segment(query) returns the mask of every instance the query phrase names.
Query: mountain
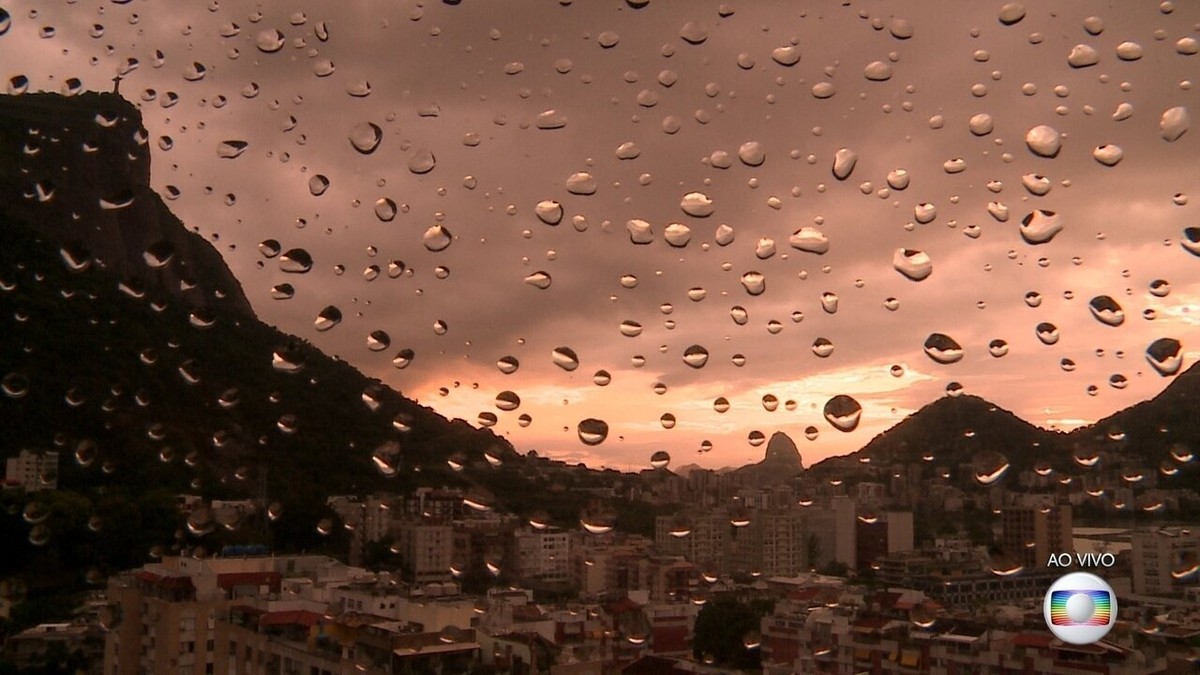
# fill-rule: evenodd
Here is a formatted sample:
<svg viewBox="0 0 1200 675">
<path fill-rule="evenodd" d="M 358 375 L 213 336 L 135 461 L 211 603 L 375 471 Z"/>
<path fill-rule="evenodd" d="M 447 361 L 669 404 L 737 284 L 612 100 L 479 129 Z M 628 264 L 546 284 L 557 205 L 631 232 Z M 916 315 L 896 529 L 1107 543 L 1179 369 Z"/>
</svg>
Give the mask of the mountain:
<svg viewBox="0 0 1200 675">
<path fill-rule="evenodd" d="M 137 108 L 116 94 L 87 93 L 74 97 L 46 94 L 0 97 L 0 214 L 13 221 L 36 224 L 38 233 L 57 244 L 66 264 L 78 267 L 94 266 L 115 275 L 133 292 L 158 291 L 206 311 L 219 307 L 253 317 L 250 304 L 217 250 L 194 231 L 188 231 L 150 187 L 149 139 Z"/>
<path fill-rule="evenodd" d="M 265 542 L 280 550 L 344 550 L 348 536 L 324 501 L 330 495 L 388 491 L 403 495 L 419 485 L 458 487 L 496 507 L 522 514 L 544 493 L 533 460 L 519 456 L 506 441 L 461 420 L 450 421 L 299 339 L 260 322 L 217 250 L 173 216 L 150 188 L 146 135 L 136 108 L 114 95 L 90 94 L 70 98 L 54 95 L 0 97 L 0 379 L 0 460 L 28 451 L 59 453 L 59 468 L 40 477 L 60 488 L 28 495 L 5 490 L 0 515 L 0 581 L 15 573 L 48 587 L 82 577 L 85 569 L 101 573 L 142 564 L 149 551 L 216 550 L 228 543 Z M 212 499 L 254 499 L 263 509 L 235 523 L 183 522 L 175 499 L 180 492 Z M 536 504 L 562 522 L 578 515 L 578 505 Z M 335 528 L 317 526 L 328 517 Z"/>
<path fill-rule="evenodd" d="M 789 436 L 782 432 L 774 432 L 767 444 L 764 459 L 759 462 L 741 467 L 732 472 L 735 477 L 742 482 L 763 485 L 787 482 L 804 472 L 804 467 L 798 448 Z"/>
<path fill-rule="evenodd" d="M 1100 420 L 1094 424 L 1074 430 L 1069 436 L 1074 444 L 1080 446 L 1097 446 L 1114 449 L 1128 463 L 1136 462 L 1152 470 L 1165 460 L 1170 460 L 1170 452 L 1184 453 L 1200 451 L 1200 363 L 1196 363 L 1174 377 L 1173 381 L 1158 395 Z"/>
<path fill-rule="evenodd" d="M 1171 452 L 1184 456 L 1200 447 L 1200 415 L 1196 413 L 1200 398 L 1200 363 L 1179 374 L 1159 395 L 1102 419 L 1096 423 L 1067 433 L 1044 430 L 984 399 L 969 395 L 943 397 L 925 406 L 871 440 L 862 449 L 848 455 L 826 459 L 811 468 L 819 474 L 834 474 L 844 478 L 897 464 L 941 466 L 951 470 L 999 454 L 1006 459 L 1015 473 L 1046 465 L 1058 471 L 1077 471 L 1075 455 L 1099 454 L 1102 460 L 1095 468 L 1134 467 L 1153 471 L 1164 461 L 1171 460 Z"/>
</svg>

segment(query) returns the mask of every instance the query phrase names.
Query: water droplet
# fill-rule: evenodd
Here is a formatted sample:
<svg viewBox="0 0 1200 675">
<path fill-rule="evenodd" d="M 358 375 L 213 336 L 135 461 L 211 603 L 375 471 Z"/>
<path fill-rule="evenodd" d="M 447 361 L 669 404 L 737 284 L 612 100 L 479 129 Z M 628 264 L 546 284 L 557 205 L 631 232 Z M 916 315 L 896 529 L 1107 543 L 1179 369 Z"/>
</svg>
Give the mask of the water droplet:
<svg viewBox="0 0 1200 675">
<path fill-rule="evenodd" d="M 1026 9 L 1023 3 L 1019 2 L 1008 2 L 1000 8 L 998 19 L 1002 24 L 1008 26 L 1013 25 L 1021 21 L 1026 15 Z"/>
<path fill-rule="evenodd" d="M 682 223 L 670 223 L 664 230 L 664 240 L 671 246 L 677 248 L 682 248 L 687 246 L 691 239 L 691 229 Z"/>
<path fill-rule="evenodd" d="M 1042 157 L 1051 158 L 1056 157 L 1061 149 L 1061 134 L 1055 129 L 1047 125 L 1041 125 L 1031 128 L 1027 133 L 1025 139 L 1028 148 L 1035 154 Z"/>
<path fill-rule="evenodd" d="M 789 239 L 789 245 L 793 248 L 802 251 L 823 255 L 829 250 L 829 239 L 825 234 L 816 228 L 807 226 L 801 228 L 793 233 Z"/>
<path fill-rule="evenodd" d="M 579 359 L 575 351 L 568 347 L 558 347 L 553 350 L 552 355 L 552 362 L 557 366 L 569 372 L 578 368 L 579 364 Z"/>
<path fill-rule="evenodd" d="M 330 185 L 330 181 L 325 175 L 317 174 L 309 178 L 308 185 L 308 189 L 313 196 L 321 196 L 326 192 Z"/>
<path fill-rule="evenodd" d="M 551 286 L 552 280 L 551 276 L 546 271 L 538 271 L 525 277 L 524 282 L 537 288 L 543 290 L 547 289 Z"/>
<path fill-rule="evenodd" d="M 787 45 L 773 49 L 771 53 L 772 59 L 780 65 L 787 67 L 793 66 L 799 62 L 801 58 L 801 54 L 798 46 L 794 45 Z"/>
<path fill-rule="evenodd" d="M 445 250 L 451 245 L 452 237 L 451 232 L 439 223 L 428 228 L 423 235 L 422 242 L 426 249 L 432 252 L 439 252 Z"/>
<path fill-rule="evenodd" d="M 896 250 L 893 257 L 893 268 L 907 278 L 913 281 L 921 281 L 929 277 L 933 270 L 932 260 L 925 252 L 902 248 Z"/>
<path fill-rule="evenodd" d="M 833 354 L 834 348 L 833 342 L 823 337 L 817 337 L 812 344 L 812 350 L 815 355 L 821 358 L 826 358 Z"/>
<path fill-rule="evenodd" d="M 761 273 L 752 271 L 743 274 L 741 278 L 741 283 L 748 294 L 752 296 L 757 296 L 765 292 L 765 278 Z"/>
<path fill-rule="evenodd" d="M 584 172 L 577 172 L 569 176 L 566 182 L 566 188 L 569 193 L 582 196 L 591 195 L 595 193 L 597 189 L 597 181 L 590 173 Z"/>
<path fill-rule="evenodd" d="M 319 312 L 314 321 L 314 328 L 318 331 L 322 332 L 330 330 L 341 322 L 343 317 L 342 312 L 336 306 L 330 305 Z"/>
<path fill-rule="evenodd" d="M 401 462 L 401 448 L 399 443 L 395 441 L 388 441 L 376 447 L 372 454 L 372 463 L 382 476 L 386 478 L 392 478 L 398 475 Z"/>
<path fill-rule="evenodd" d="M 885 61 L 873 61 L 864 68 L 864 76 L 867 80 L 874 81 L 884 81 L 888 80 L 892 77 L 893 71 L 891 64 Z"/>
<path fill-rule="evenodd" d="M 714 210 L 713 201 L 706 195 L 699 192 L 690 192 L 683 196 L 680 205 L 681 209 L 689 215 L 696 217 L 706 217 L 712 214 Z"/>
<path fill-rule="evenodd" d="M 654 237 L 652 227 L 647 221 L 639 219 L 632 219 L 627 221 L 626 228 L 629 234 L 631 243 L 638 245 L 647 245 L 653 242 Z"/>
<path fill-rule="evenodd" d="M 365 155 L 373 153 L 378 147 L 383 137 L 383 131 L 379 126 L 371 122 L 361 122 L 352 128 L 349 135 L 349 140 L 354 149 L 360 153 Z"/>
<path fill-rule="evenodd" d="M 669 465 L 671 457 L 667 451 L 660 450 L 655 452 L 651 455 L 650 462 L 651 467 L 655 469 L 664 469 Z M 672 536 L 681 537 L 687 534 L 677 535 L 672 532 Z"/>
<path fill-rule="evenodd" d="M 283 48 L 286 38 L 281 32 L 275 29 L 266 29 L 258 33 L 255 38 L 255 44 L 259 51 L 266 53 L 274 53 L 279 51 Z"/>
<path fill-rule="evenodd" d="M 738 152 L 739 159 L 748 166 L 759 166 L 763 164 L 765 160 L 765 150 L 760 142 L 755 141 L 751 141 L 743 144 L 739 147 Z"/>
<path fill-rule="evenodd" d="M 857 162 L 858 156 L 855 151 L 845 148 L 841 148 L 835 154 L 834 162 L 832 168 L 833 175 L 839 180 L 847 180 L 855 168 Z"/>
<path fill-rule="evenodd" d="M 1058 329 L 1054 324 L 1047 322 L 1042 322 L 1036 326 L 1035 331 L 1038 338 L 1043 344 L 1052 345 L 1058 342 L 1060 338 L 1060 334 Z"/>
<path fill-rule="evenodd" d="M 714 400 L 713 407 L 717 413 L 726 413 L 731 407 L 730 401 L 724 397 L 719 397 Z"/>
<path fill-rule="evenodd" d="M 1071 67 L 1076 68 L 1082 68 L 1094 65 L 1099 62 L 1099 54 L 1093 47 L 1083 44 L 1078 44 L 1072 48 L 1068 56 L 1068 62 Z"/>
<path fill-rule="evenodd" d="M 973 478 L 981 485 L 992 485 L 1001 479 L 1011 466 L 1008 460 L 1003 454 L 996 451 L 983 451 L 976 454 L 972 461 Z"/>
<path fill-rule="evenodd" d="M 1169 142 L 1177 141 L 1190 128 L 1190 116 L 1186 107 L 1182 106 L 1178 106 L 1166 110 L 1162 115 L 1160 121 L 1160 131 L 1163 139 Z"/>
<path fill-rule="evenodd" d="M 1123 150 L 1118 146 L 1109 144 L 1096 147 L 1093 151 L 1093 158 L 1102 165 L 1111 167 L 1119 163 L 1123 157 Z"/>
<path fill-rule="evenodd" d="M 961 360 L 964 354 L 961 346 L 954 340 L 948 336 L 940 333 L 933 333 L 924 341 L 924 351 L 928 357 L 937 363 L 944 365 L 952 364 Z"/>
<path fill-rule="evenodd" d="M 1034 245 L 1049 243 L 1063 228 L 1062 218 L 1056 212 L 1038 209 L 1029 213 L 1021 220 L 1020 233 L 1025 242 Z"/>
<path fill-rule="evenodd" d="M 233 159 L 239 157 L 247 149 L 249 145 L 246 141 L 238 140 L 225 140 L 218 143 L 217 152 L 219 157 L 225 159 Z"/>
<path fill-rule="evenodd" d="M 506 412 L 516 410 L 521 405 L 521 399 L 515 392 L 506 390 L 499 393 L 495 399 L 495 406 L 499 409 Z"/>
<path fill-rule="evenodd" d="M 1093 317 L 1098 321 L 1105 325 L 1113 327 L 1119 326 L 1124 323 L 1125 317 L 1124 311 L 1121 307 L 1111 296 L 1101 295 L 1091 299 L 1088 306 Z"/>
<path fill-rule="evenodd" d="M 838 311 L 839 303 L 839 297 L 834 293 L 830 292 L 826 292 L 821 295 L 820 300 L 822 308 L 827 314 L 834 314 Z"/>
<path fill-rule="evenodd" d="M 984 136 L 992 132 L 994 128 L 994 122 L 992 116 L 986 113 L 980 113 L 971 117 L 969 121 L 969 128 L 972 133 L 977 136 Z"/>
<path fill-rule="evenodd" d="M 1007 342 L 1001 339 L 995 339 L 989 342 L 988 348 L 990 355 L 996 358 L 1002 357 L 1008 354 L 1009 350 L 1009 346 Z"/>
<path fill-rule="evenodd" d="M 1158 374 L 1164 377 L 1175 375 L 1181 370 L 1183 363 L 1183 354 L 1181 342 L 1172 338 L 1159 338 L 1150 344 L 1145 351 L 1145 357 Z"/>
<path fill-rule="evenodd" d="M 707 26 L 700 22 L 692 20 L 685 23 L 681 28 L 679 32 L 680 38 L 689 43 L 694 45 L 704 43 L 708 38 L 708 30 Z"/>
<path fill-rule="evenodd" d="M 311 270 L 313 263 L 312 257 L 305 249 L 290 249 L 279 257 L 279 269 L 283 272 L 287 273 L 300 274 L 306 273 Z"/>
<path fill-rule="evenodd" d="M 692 345 L 685 350 L 683 356 L 684 363 L 690 367 L 698 369 L 704 367 L 708 361 L 709 355 L 708 351 L 703 347 L 699 345 Z"/>
<path fill-rule="evenodd" d="M 580 524 L 587 533 L 595 535 L 603 535 L 612 532 L 615 528 L 616 516 L 598 502 L 584 508 L 579 517 Z"/>
<path fill-rule="evenodd" d="M 906 169 L 896 169 L 889 172 L 886 178 L 888 184 L 891 189 L 898 190 L 904 190 L 910 185 L 910 176 Z"/>
<path fill-rule="evenodd" d="M 824 418 L 835 428 L 844 432 L 851 432 L 856 429 L 861 419 L 862 407 L 854 398 L 846 395 L 837 395 L 826 402 L 823 409 Z"/>
</svg>

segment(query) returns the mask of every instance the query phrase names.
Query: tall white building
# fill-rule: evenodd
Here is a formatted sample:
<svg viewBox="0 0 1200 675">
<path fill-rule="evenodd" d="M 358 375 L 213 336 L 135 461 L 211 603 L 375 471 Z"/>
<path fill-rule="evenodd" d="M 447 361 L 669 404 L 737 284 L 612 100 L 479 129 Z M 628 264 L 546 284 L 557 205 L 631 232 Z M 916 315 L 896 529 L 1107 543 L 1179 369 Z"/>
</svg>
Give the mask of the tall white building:
<svg viewBox="0 0 1200 675">
<path fill-rule="evenodd" d="M 18 455 L 7 459 L 5 478 L 10 481 L 18 482 L 28 492 L 57 488 L 58 464 L 59 456 L 57 452 L 52 452 L 37 453 L 22 449 Z"/>
<path fill-rule="evenodd" d="M 1168 594 L 1179 593 L 1185 584 L 1194 584 L 1196 566 L 1200 564 L 1200 528 L 1171 528 L 1148 527 L 1134 531 L 1132 535 L 1132 580 L 1134 594 Z"/>
<path fill-rule="evenodd" d="M 514 536 L 520 575 L 522 579 L 547 583 L 565 583 L 571 579 L 570 536 L 567 532 L 555 529 L 537 530 L 518 531 Z"/>
</svg>

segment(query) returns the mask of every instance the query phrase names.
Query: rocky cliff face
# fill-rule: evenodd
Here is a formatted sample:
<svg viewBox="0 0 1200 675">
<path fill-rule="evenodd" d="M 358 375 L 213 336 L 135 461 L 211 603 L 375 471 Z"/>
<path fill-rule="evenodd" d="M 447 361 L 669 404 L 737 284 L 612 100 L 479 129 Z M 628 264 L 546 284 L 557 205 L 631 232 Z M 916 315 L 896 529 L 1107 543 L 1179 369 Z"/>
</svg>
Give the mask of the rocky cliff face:
<svg viewBox="0 0 1200 675">
<path fill-rule="evenodd" d="M 70 98 L 51 93 L 0 97 L 0 215 L 32 225 L 61 251 L 65 262 L 73 267 L 97 266 L 122 278 L 127 292 L 180 299 L 196 308 L 214 309 L 218 304 L 253 317 L 250 304 L 217 250 L 199 235 L 186 229 L 150 187 L 150 141 L 137 107 L 115 94 L 88 93 Z"/>
</svg>

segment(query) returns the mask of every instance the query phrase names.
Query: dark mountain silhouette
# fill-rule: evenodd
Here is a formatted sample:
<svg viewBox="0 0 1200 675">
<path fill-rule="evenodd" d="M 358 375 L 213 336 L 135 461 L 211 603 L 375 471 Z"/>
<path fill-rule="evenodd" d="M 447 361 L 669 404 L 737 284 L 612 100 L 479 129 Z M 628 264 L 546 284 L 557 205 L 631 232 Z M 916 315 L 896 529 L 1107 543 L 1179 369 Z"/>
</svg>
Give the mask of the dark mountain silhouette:
<svg viewBox="0 0 1200 675">
<path fill-rule="evenodd" d="M 36 224 L 38 233 L 59 246 L 68 264 L 96 266 L 120 278 L 131 289 L 160 291 L 203 309 L 223 308 L 252 317 L 250 304 L 218 252 L 198 234 L 187 230 L 150 187 L 150 145 L 137 108 L 116 94 L 89 93 L 69 98 L 54 94 L 0 96 L 0 214 L 14 221 Z"/>
<path fill-rule="evenodd" d="M 803 473 L 804 467 L 798 448 L 789 436 L 782 432 L 774 432 L 767 444 L 764 459 L 757 463 L 744 466 L 734 470 L 733 475 L 742 482 L 762 485 L 786 482 Z"/>
<path fill-rule="evenodd" d="M 861 449 L 848 455 L 827 459 L 812 469 L 848 475 L 867 466 L 885 467 L 896 464 L 930 464 L 952 468 L 972 463 L 979 455 L 993 452 L 1003 454 L 1015 471 L 1029 470 L 1040 464 L 1062 471 L 1071 468 L 1076 452 L 1098 452 L 1107 458 L 1101 466 L 1135 466 L 1153 469 L 1168 457 L 1172 448 L 1182 453 L 1200 448 L 1200 364 L 1193 364 L 1158 395 L 1105 418 L 1092 425 L 1064 433 L 1039 428 L 984 399 L 969 395 L 939 398 L 872 439 Z"/>
<path fill-rule="evenodd" d="M 1137 464 L 1152 469 L 1169 458 L 1172 450 L 1185 454 L 1200 450 L 1200 362 L 1177 375 L 1160 394 L 1072 432 L 1069 436 L 1074 446 L 1095 447 L 1109 451 L 1127 464 Z"/>
<path fill-rule="evenodd" d="M 346 537 L 344 530 L 317 532 L 319 520 L 333 515 L 324 503 L 328 495 L 389 491 L 402 494 L 419 485 L 445 485 L 495 497 L 495 505 L 521 513 L 527 497 L 544 492 L 508 442 L 459 420 L 450 421 L 300 340 L 259 321 L 217 251 L 200 236 L 186 230 L 149 188 L 149 158 L 138 110 L 115 95 L 94 94 L 68 98 L 51 94 L 0 98 L 0 394 L 0 459 L 25 451 L 59 453 L 58 490 L 30 497 L 57 515 L 43 524 L 51 542 L 39 550 L 17 548 L 0 563 L 0 577 L 19 569 L 80 571 L 79 564 L 115 569 L 141 563 L 152 545 L 174 548 L 266 541 L 282 550 L 318 550 Z M 261 499 L 259 513 L 246 522 L 191 534 L 178 518 L 174 495 L 185 491 L 209 498 Z M 0 542 L 22 541 L 32 534 L 19 502 L 0 512 Z M 117 513 L 101 536 L 87 531 L 89 516 Z M 491 468 L 484 452 L 504 463 Z"/>
</svg>

